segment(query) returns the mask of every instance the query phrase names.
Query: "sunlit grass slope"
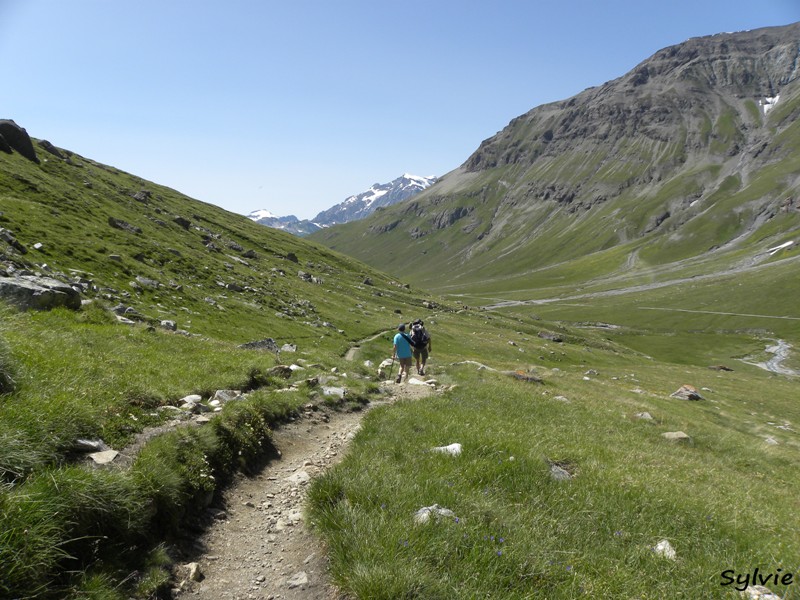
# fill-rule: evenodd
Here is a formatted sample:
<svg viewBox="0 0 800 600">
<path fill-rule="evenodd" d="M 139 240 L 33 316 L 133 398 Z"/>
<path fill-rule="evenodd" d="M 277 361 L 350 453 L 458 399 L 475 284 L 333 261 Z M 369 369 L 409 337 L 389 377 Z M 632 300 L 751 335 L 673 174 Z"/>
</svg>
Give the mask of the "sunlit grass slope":
<svg viewBox="0 0 800 600">
<path fill-rule="evenodd" d="M 270 428 L 309 402 L 324 402 L 313 380 L 331 376 L 331 369 L 349 372 L 347 405 L 361 405 L 376 393 L 372 370 L 344 361 L 343 354 L 356 341 L 392 327 L 407 315 L 427 315 L 421 292 L 353 260 L 147 181 L 63 150 L 64 159 L 49 154 L 35 141 L 40 163 L 0 152 L 0 225 L 18 244 L 0 242 L 2 277 L 33 273 L 85 286 L 79 311 L 21 312 L 12 306 L 0 305 L 0 596 L 9 598 L 146 597 L 169 590 L 169 566 L 174 557 L 163 544 L 200 513 L 237 469 L 249 467 L 270 446 Z M 181 398 L 194 393 L 208 400 L 216 389 L 249 392 L 246 399 L 230 404 L 206 427 L 183 427 L 155 438 L 137 453 L 129 447 L 147 427 L 169 427 Z M 93 470 L 76 450 L 80 440 L 101 442 L 129 457 L 130 468 Z M 269 338 L 296 351 L 279 353 L 241 348 L 241 344 Z M 287 378 L 272 370 L 277 364 L 305 365 Z M 111 308 L 129 308 L 127 325 L 118 321 Z M 174 321 L 177 331 L 162 326 L 162 321 Z"/>
<path fill-rule="evenodd" d="M 734 355 L 757 348 L 752 338 L 699 339 L 691 362 L 676 358 L 687 337 L 671 337 L 671 360 L 656 360 L 618 344 L 601 329 L 558 328 L 519 314 L 512 318 L 475 313 L 471 318 L 446 316 L 434 323 L 435 377 L 457 386 L 440 397 L 373 410 L 343 463 L 313 484 L 311 518 L 330 544 L 335 578 L 358 598 L 738 598 L 732 585 L 723 586 L 722 572 L 796 571 L 799 550 L 797 498 L 800 488 L 793 470 L 800 456 L 795 381 L 737 362 L 730 372 L 711 370 L 703 361 L 716 343 L 716 362 L 729 363 Z M 436 503 L 454 514 L 416 525 L 413 514 Z M 691 402 L 669 396 L 683 384 L 696 385 L 705 399 Z M 506 369 L 540 376 L 544 384 L 525 383 L 502 373 Z M 463 454 L 453 457 L 430 449 L 456 443 L 463 444 Z M 660 434 L 682 430 L 691 437 L 690 443 L 672 443 Z M 555 480 L 549 469 L 554 462 L 574 474 L 571 480 Z M 653 549 L 664 539 L 675 549 L 675 560 L 661 556 Z M 545 340 L 536 334 L 548 328 L 563 335 L 563 344 Z M 501 372 L 458 363 L 467 356 Z M 793 586 L 771 586 L 776 593 L 797 594 Z M 647 411 L 653 420 L 636 417 Z"/>
</svg>

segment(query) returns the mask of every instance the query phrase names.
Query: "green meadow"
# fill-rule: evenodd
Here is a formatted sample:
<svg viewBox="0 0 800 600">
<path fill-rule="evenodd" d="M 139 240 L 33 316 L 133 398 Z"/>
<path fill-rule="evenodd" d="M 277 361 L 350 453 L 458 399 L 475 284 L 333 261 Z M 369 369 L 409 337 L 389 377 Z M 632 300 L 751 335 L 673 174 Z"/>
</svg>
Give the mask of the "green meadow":
<svg viewBox="0 0 800 600">
<path fill-rule="evenodd" d="M 738 359 L 763 352 L 762 339 L 744 331 L 696 331 L 697 322 L 680 325 L 673 315 L 674 331 L 565 325 L 516 309 L 505 313 L 444 316 L 432 326 L 436 349 L 433 375 L 456 385 L 446 393 L 424 400 L 372 410 L 345 461 L 312 485 L 310 518 L 329 542 L 336 581 L 358 598 L 738 598 L 730 569 L 742 578 L 757 566 L 761 573 L 796 573 L 800 554 L 797 465 L 800 454 L 796 379 L 773 374 Z M 414 522 L 415 511 L 436 504 L 454 513 L 419 525 Z M 704 399 L 690 402 L 670 396 L 685 383 L 697 387 Z M 536 375 L 543 384 L 519 381 L 502 372 L 511 370 Z M 769 585 L 775 593 L 798 598 L 799 585 Z M 430 450 L 457 442 L 464 448 L 458 457 Z M 573 478 L 558 481 L 550 474 L 552 463 L 564 467 Z M 675 551 L 675 558 L 663 557 L 653 549 L 666 539 Z M 565 341 L 558 343 L 537 337 L 538 331 L 559 332 Z M 683 431 L 692 439 L 677 444 L 661 434 Z M 466 359 L 478 361 L 491 369 L 459 363 Z M 730 371 L 708 369 L 718 364 L 729 365 Z M 636 417 L 646 411 L 653 419 Z"/>
<path fill-rule="evenodd" d="M 544 265 L 516 276 L 498 260 L 491 279 L 441 276 L 424 290 L 412 270 L 386 274 L 319 245 L 289 236 L 77 155 L 35 163 L 0 153 L 0 222 L 29 252 L 0 245 L 4 277 L 22 271 L 90 281 L 81 309 L 23 313 L 9 305 L 0 306 L 0 597 L 93 599 L 168 598 L 177 541 L 196 525 L 196 512 L 214 503 L 238 470 L 255 470 L 272 451 L 271 432 L 312 402 L 338 410 L 358 409 L 384 395 L 373 365 L 387 357 L 395 324 L 421 316 L 434 338 L 428 374 L 439 382 L 440 394 L 371 409 L 343 461 L 311 484 L 307 518 L 330 551 L 331 576 L 353 598 L 736 598 L 748 574 L 796 575 L 800 558 L 797 377 L 761 369 L 778 339 L 789 347 L 782 367 L 798 371 L 797 251 L 788 250 L 742 272 L 732 269 L 754 249 L 673 262 L 669 244 L 649 249 L 633 245 L 599 251 L 556 266 Z M 203 426 L 174 425 L 175 408 L 184 397 L 234 389 L 247 396 L 226 404 Z M 117 467 L 97 468 L 76 450 L 80 440 L 100 440 L 126 457 Z M 280 352 L 246 349 L 241 345 L 269 338 L 295 348 Z M 800 584 L 768 580 L 768 587 L 784 598 L 800 597 Z M 344 402 L 322 395 L 321 378 L 348 387 Z M 703 398 L 692 402 L 670 396 L 683 385 L 693 385 Z M 121 323 L 112 311 L 121 304 L 134 309 L 135 323 Z M 436 505 L 447 512 L 417 524 L 415 512 Z M 457 457 L 431 450 L 457 442 L 463 449 Z M 676 443 L 661 434 L 681 431 L 689 438 Z M 162 327 L 162 320 L 176 321 L 178 332 Z M 357 361 L 345 358 L 358 345 Z M 668 543 L 674 554 L 655 551 Z"/>
</svg>

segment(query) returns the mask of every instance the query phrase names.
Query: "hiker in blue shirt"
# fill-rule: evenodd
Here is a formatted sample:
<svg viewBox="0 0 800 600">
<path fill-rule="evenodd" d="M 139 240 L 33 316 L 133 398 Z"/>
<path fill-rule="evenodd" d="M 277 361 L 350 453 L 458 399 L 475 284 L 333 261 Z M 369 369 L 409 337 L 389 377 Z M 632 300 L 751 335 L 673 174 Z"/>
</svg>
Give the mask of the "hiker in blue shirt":
<svg viewBox="0 0 800 600">
<path fill-rule="evenodd" d="M 406 325 L 401 323 L 398 327 L 398 333 L 394 336 L 393 343 L 393 358 L 397 358 L 400 366 L 398 375 L 396 379 L 396 383 L 401 383 L 403 374 L 405 372 L 407 382 L 412 362 L 412 351 L 411 338 L 405 333 Z"/>
</svg>

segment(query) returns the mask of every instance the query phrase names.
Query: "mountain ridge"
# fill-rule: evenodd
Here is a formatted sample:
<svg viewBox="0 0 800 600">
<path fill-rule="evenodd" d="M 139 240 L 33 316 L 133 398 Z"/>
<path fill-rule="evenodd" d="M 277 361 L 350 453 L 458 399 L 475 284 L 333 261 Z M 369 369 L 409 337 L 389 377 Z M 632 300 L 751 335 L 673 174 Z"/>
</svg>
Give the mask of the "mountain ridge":
<svg viewBox="0 0 800 600">
<path fill-rule="evenodd" d="M 798 163 L 800 98 L 797 58 L 800 53 L 800 23 L 786 26 L 701 37 L 662 49 L 619 78 L 581 92 L 571 98 L 538 106 L 514 119 L 496 135 L 482 142 L 460 167 L 442 177 L 438 184 L 407 202 L 361 221 L 315 233 L 312 238 L 384 269 L 412 268 L 424 285 L 488 281 L 502 274 L 522 285 L 531 283 L 530 270 L 547 268 L 570 260 L 589 264 L 597 252 L 608 256 L 598 274 L 633 267 L 648 269 L 712 251 L 729 255 L 763 237 L 780 244 L 796 233 L 800 224 Z"/>
</svg>

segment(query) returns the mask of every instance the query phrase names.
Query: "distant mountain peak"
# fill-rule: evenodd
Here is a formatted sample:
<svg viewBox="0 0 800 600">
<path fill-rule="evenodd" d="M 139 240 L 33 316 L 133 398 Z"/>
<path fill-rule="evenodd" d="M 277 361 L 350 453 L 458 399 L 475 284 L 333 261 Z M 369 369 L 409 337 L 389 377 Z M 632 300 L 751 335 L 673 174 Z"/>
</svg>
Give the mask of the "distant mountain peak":
<svg viewBox="0 0 800 600">
<path fill-rule="evenodd" d="M 375 183 L 366 191 L 350 196 L 340 203 L 320 213 L 312 219 L 300 221 L 295 216 L 279 217 L 264 209 L 251 212 L 248 217 L 257 222 L 275 228 L 284 230 L 297 235 L 303 236 L 328 226 L 361 219 L 369 215 L 378 208 L 392 205 L 407 199 L 426 189 L 438 180 L 437 176 L 419 176 L 406 173 L 388 183 Z"/>
</svg>

